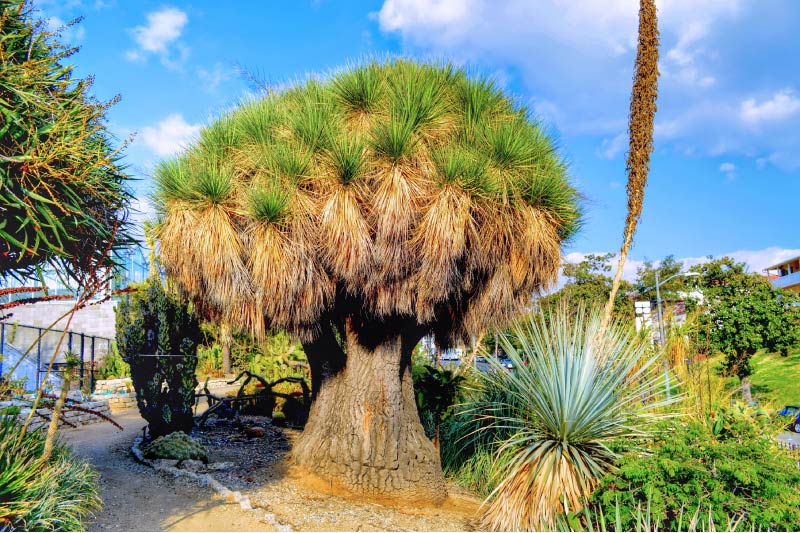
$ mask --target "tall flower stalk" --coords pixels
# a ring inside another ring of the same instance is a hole
[[[627,163],[628,180],[627,184],[628,206],[622,245],[620,251],[618,264],[608,301],[605,307],[603,319],[604,326],[610,322],[615,299],[620,285],[623,268],[627,258],[641,213],[649,170],[650,157],[653,147],[654,119],[657,107],[659,42],[659,36],[655,0],[640,0],[638,45],[631,99],[629,123],[629,148]]]

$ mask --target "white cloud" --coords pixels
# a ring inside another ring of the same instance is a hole
[[[595,135],[607,141],[597,152],[600,157],[617,157],[622,150],[611,142],[625,127],[629,106],[630,83],[636,45],[639,3],[635,0],[477,0],[384,0],[381,9],[374,15],[382,31],[399,36],[408,52],[450,57],[460,63],[487,65],[513,73],[526,92],[557,110],[557,126],[564,136]],[[740,23],[757,5],[751,0],[658,0],[662,53],[657,140],[680,146],[679,151],[708,152],[708,145],[745,146],[752,137],[737,117],[744,96],[726,80],[727,62],[719,60],[720,53],[726,51],[724,25]],[[735,131],[728,126],[737,123]]]
[[[205,89],[212,91],[216,90],[220,84],[232,78],[238,72],[236,68],[230,67],[226,67],[221,63],[217,62],[211,70],[200,67],[197,68],[197,75],[205,84]]]
[[[623,153],[628,146],[629,140],[627,133],[622,132],[611,139],[604,139],[597,153],[602,159],[613,159],[621,153]]]
[[[720,172],[724,173],[726,177],[729,181],[733,181],[736,176],[736,167],[734,163],[728,162],[723,162],[719,168]]]
[[[146,127],[142,129],[141,134],[142,143],[158,156],[163,157],[169,156],[178,152],[186,146],[197,134],[201,128],[200,124],[191,124],[187,123],[181,114],[175,113],[169,115],[153,127]]]
[[[126,57],[131,60],[141,60],[148,54],[158,55],[165,66],[171,67],[177,64],[172,58],[172,45],[176,44],[181,62],[188,56],[188,48],[177,42],[182,34],[184,28],[188,22],[188,16],[184,11],[171,7],[165,7],[147,14],[147,26],[137,26],[129,30],[138,46],[137,50],[127,52]]]
[[[771,98],[759,102],[754,98],[749,98],[742,103],[740,110],[740,116],[743,121],[750,124],[757,124],[765,122],[780,121],[788,118],[800,112],[800,99],[796,97],[793,91],[789,89],[784,89],[774,94]]]
[[[697,43],[707,36],[709,30],[708,23],[700,21],[693,21],[680,30],[678,40],[675,46],[667,51],[661,70],[663,76],[673,78],[688,85],[703,88],[711,87],[716,81],[713,76],[703,71],[700,65],[701,59],[708,52]]]

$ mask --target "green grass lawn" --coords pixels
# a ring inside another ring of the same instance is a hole
[[[800,405],[800,348],[790,351],[789,357],[782,357],[777,353],[769,353],[761,352],[752,357],[751,361],[753,372],[751,380],[754,399],[764,406],[770,405],[777,408],[787,405]],[[738,378],[729,378],[729,383],[732,388],[740,386]],[[722,355],[712,359],[719,361],[718,368],[722,363]]]

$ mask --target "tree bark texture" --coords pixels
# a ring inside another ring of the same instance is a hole
[[[391,336],[374,346],[362,344],[348,321],[345,327],[346,361],[345,366],[333,375],[323,376],[305,429],[292,454],[296,463],[332,485],[361,497],[438,503],[447,497],[439,456],[433,444],[425,435],[416,406],[411,373],[411,352],[415,343],[399,334]]]

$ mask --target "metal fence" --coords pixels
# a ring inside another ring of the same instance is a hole
[[[96,365],[105,358],[111,347],[112,339],[104,337],[88,335],[82,333],[9,323],[0,323],[0,377],[20,362],[10,379],[20,379],[27,378],[26,388],[35,390],[39,388],[43,381],[54,353],[56,357],[49,381],[52,385],[61,381],[57,376],[63,372],[67,352],[74,353],[79,359],[80,363],[78,371],[78,385],[81,390],[87,385],[89,391],[94,389]]]

